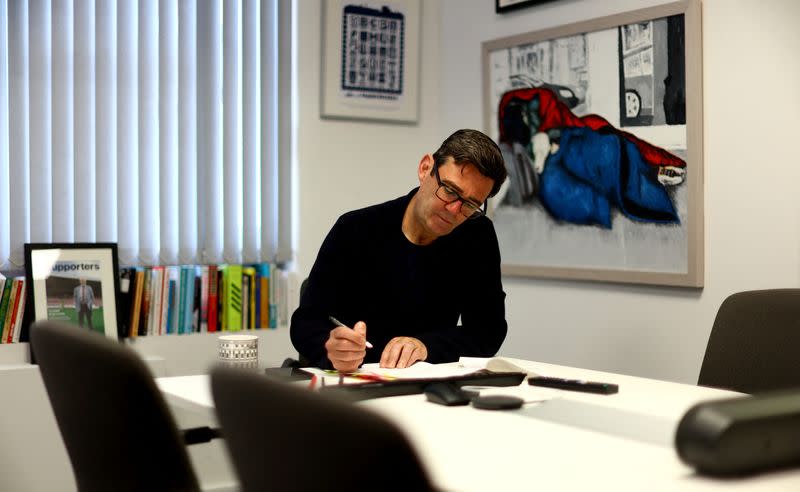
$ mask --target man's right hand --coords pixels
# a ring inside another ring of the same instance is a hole
[[[353,329],[343,326],[337,327],[331,330],[329,337],[325,344],[327,352],[328,358],[332,363],[334,368],[341,372],[353,372],[362,364],[366,354],[366,325],[362,320],[354,325]]]

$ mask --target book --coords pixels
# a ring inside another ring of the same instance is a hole
[[[10,295],[8,301],[6,315],[3,323],[2,332],[0,335],[0,343],[7,343],[9,332],[11,328],[14,317],[14,312],[17,299],[19,278],[13,278],[10,288]]]
[[[248,313],[247,324],[243,326],[247,329],[256,329],[256,319],[255,315],[256,311],[256,270],[253,266],[243,267],[243,279],[247,278],[249,287],[247,295],[243,297],[243,302],[247,302]]]
[[[6,324],[4,328],[3,336],[4,343],[12,343],[14,326],[17,321],[17,317],[19,306],[21,299],[24,295],[24,290],[22,289],[24,282],[24,277],[16,277],[12,285],[12,297],[9,304],[10,308],[9,314],[7,317]]]
[[[202,333],[208,332],[208,305],[209,283],[209,265],[204,265],[200,267],[200,276],[201,280],[200,285],[200,310],[199,331]]]
[[[209,265],[208,273],[209,279],[208,304],[208,332],[217,332],[218,322],[218,267],[215,265]]]
[[[226,267],[227,266],[223,265],[219,267],[218,274],[218,331],[226,331],[226,319],[224,311],[224,302],[225,294],[224,275]]]
[[[258,325],[259,328],[269,328],[269,317],[270,309],[269,305],[270,301],[269,295],[270,289],[270,265],[267,263],[262,263],[257,266],[259,289],[259,296],[258,300],[259,304]]]
[[[231,264],[225,268],[223,277],[224,301],[223,306],[225,324],[228,331],[239,331],[242,327],[242,294],[241,290],[242,286],[242,266]]]
[[[196,266],[192,266],[190,274],[193,280],[192,301],[190,307],[191,326],[190,332],[195,333],[200,331],[199,321],[200,315],[201,279],[200,274],[200,269]]]
[[[144,267],[144,283],[142,297],[142,304],[138,329],[138,336],[145,336],[148,334],[147,327],[147,320],[150,312],[151,294],[151,267]]]
[[[249,299],[250,293],[250,277],[243,273],[242,278],[242,316],[241,314],[242,322],[242,329],[249,329],[249,325],[251,316]]]
[[[15,316],[15,320],[11,329],[10,337],[8,341],[10,343],[19,343],[20,338],[23,327],[26,300],[27,296],[26,284],[27,282],[25,277],[20,277],[20,292],[18,293],[17,306]]]
[[[134,289],[133,302],[130,315],[130,319],[128,336],[134,338],[138,336],[139,332],[140,313],[141,313],[144,282],[144,270],[141,268],[136,268],[135,271],[134,283],[135,285]]]
[[[163,266],[154,266],[151,270],[151,292],[150,307],[147,324],[147,336],[159,335],[160,325],[160,320],[162,312],[161,308],[162,302],[163,280]]]
[[[180,296],[180,274],[181,270],[179,266],[169,266],[167,269],[169,297],[168,302],[168,310],[167,333],[172,334],[178,332],[178,313]]]
[[[5,283],[7,279],[1,272],[0,274],[0,299],[2,299],[3,294],[5,290]],[[2,317],[0,317],[0,323],[2,323]]]
[[[3,343],[4,338],[2,336],[4,329],[5,321],[7,317],[9,302],[10,297],[12,288],[13,278],[4,278],[4,288],[3,293],[1,298],[0,296],[0,343]]]
[[[273,329],[277,328],[277,291],[278,269],[276,264],[272,263],[269,266],[270,275],[269,290],[269,322],[268,324],[269,328]]]
[[[169,267],[161,267],[161,295],[159,320],[157,334],[162,335],[166,335],[168,332],[168,321],[170,297],[169,286]]]

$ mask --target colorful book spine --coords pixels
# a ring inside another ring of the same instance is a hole
[[[200,331],[200,318],[201,296],[201,283],[200,268],[196,266],[192,267],[193,285],[193,293],[191,307],[191,318],[192,322],[191,327],[191,332],[196,333]]]
[[[140,320],[138,330],[139,336],[146,336],[148,333],[147,321],[150,313],[151,295],[151,268],[145,266],[144,271],[144,284],[142,298],[142,309],[140,315]]]
[[[27,294],[26,287],[26,280],[23,276],[20,280],[20,291],[18,294],[18,306],[16,310],[15,322],[12,328],[9,343],[18,343],[22,332]]]
[[[193,313],[195,284],[195,266],[184,266],[186,285],[184,290],[183,311],[183,323],[181,327],[181,333],[192,333],[193,329]]]
[[[277,328],[278,324],[277,317],[278,319],[277,300],[277,287],[279,274],[277,266],[274,264],[269,264],[270,272],[269,295],[269,328],[273,329]]]
[[[259,300],[260,305],[259,322],[259,328],[269,328],[270,299],[269,295],[270,291],[270,265],[267,263],[262,263],[257,266],[259,274],[260,291]]]
[[[223,278],[224,298],[224,310],[225,324],[228,331],[239,331],[242,327],[242,265],[227,265]]]
[[[163,267],[159,266],[153,266],[151,272],[151,293],[150,312],[148,318],[147,332],[148,336],[156,335],[160,334],[162,308],[163,274]]]
[[[138,336],[139,332],[138,328],[141,314],[144,280],[144,272],[142,268],[136,268],[134,279],[135,287],[129,327],[129,331],[128,336],[134,338]]]
[[[200,277],[201,277],[200,298],[200,327],[199,331],[202,333],[208,332],[208,304],[209,282],[209,266],[205,265],[200,267],[201,272]]]
[[[17,276],[12,284],[12,295],[9,306],[10,311],[4,327],[3,338],[3,343],[12,343],[13,337],[13,329],[16,322],[20,299],[24,295],[24,291],[22,290],[23,278]]]
[[[243,276],[243,282],[246,277],[248,285],[248,291],[246,295],[243,295],[243,304],[246,304],[248,313],[246,324],[243,324],[243,328],[252,330],[256,328],[256,304],[255,300],[256,298],[255,294],[256,290],[256,271],[254,267],[247,266],[242,268]]]
[[[180,284],[177,316],[178,320],[177,329],[176,333],[184,333],[186,306],[186,289],[188,285],[187,277],[188,275],[188,270],[186,266],[180,266]]]
[[[2,297],[0,297],[0,344],[6,339],[2,335],[4,331],[5,322],[8,316],[9,303],[10,295],[11,295],[13,279],[11,278],[5,278],[4,283],[3,281],[4,287]]]
[[[218,267],[215,265],[210,265],[208,270],[209,280],[208,305],[208,332],[216,332],[218,324],[218,284],[217,273]]]

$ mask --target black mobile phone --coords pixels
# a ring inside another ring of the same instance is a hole
[[[528,379],[529,385],[559,389],[600,394],[613,394],[618,393],[619,389],[617,384],[581,380],[539,376],[535,376]]]

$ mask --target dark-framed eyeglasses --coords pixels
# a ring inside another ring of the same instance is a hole
[[[435,177],[438,183],[438,187],[435,193],[436,197],[448,205],[457,201],[461,201],[460,213],[467,218],[472,219],[480,217],[485,215],[485,211],[481,208],[482,204],[477,204],[462,197],[458,192],[448,185],[442,182],[438,172],[438,166],[434,165],[433,169]]]

